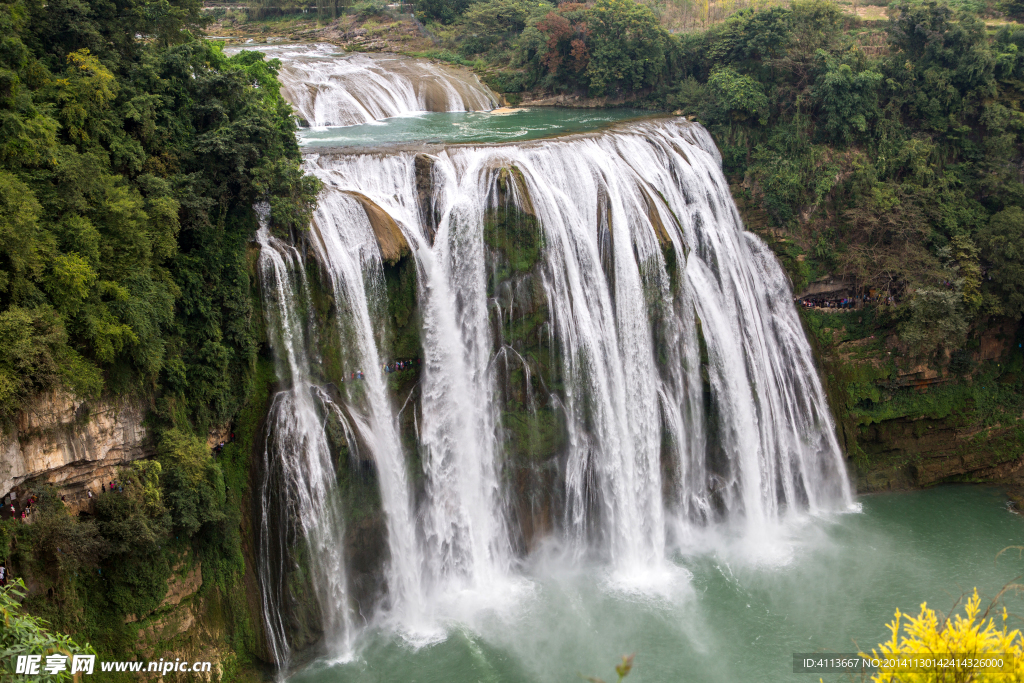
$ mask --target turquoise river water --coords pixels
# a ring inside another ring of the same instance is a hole
[[[412,143],[485,143],[520,142],[559,135],[591,131],[616,122],[643,117],[645,112],[632,109],[574,109],[550,107],[526,107],[508,110],[504,113],[476,112],[419,112],[358,125],[299,130],[299,143],[312,151],[325,147],[387,147]]]
[[[688,547],[678,550],[671,563],[647,576],[615,577],[600,567],[567,568],[556,547],[548,548],[530,557],[520,577],[487,596],[453,596],[438,634],[424,642],[393,633],[386,625],[366,631],[354,657],[347,662],[318,662],[291,677],[294,683],[379,682],[407,681],[419,683],[466,682],[550,683],[581,680],[579,674],[616,680],[612,668],[622,653],[637,653],[629,683],[666,682],[816,681],[818,676],[792,673],[793,652],[868,650],[887,637],[886,626],[896,608],[916,614],[922,601],[944,612],[974,586],[987,599],[1020,574],[1023,563],[1015,554],[995,555],[1024,538],[1024,520],[1007,509],[1005,496],[997,488],[952,486],[923,491],[860,497],[861,512],[791,520],[754,536],[721,529],[692,536]],[[1004,598],[1011,613],[1020,608],[1019,598]],[[834,674],[825,681],[852,680],[849,676]]]

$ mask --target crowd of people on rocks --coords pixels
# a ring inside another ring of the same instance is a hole
[[[19,519],[23,522],[31,523],[35,511],[38,507],[39,499],[37,495],[30,493],[20,511],[17,507],[17,498],[13,493],[3,501],[3,515],[15,520]],[[99,488],[100,493],[107,492],[123,492],[125,487],[132,483],[130,478],[123,481],[112,480],[105,484],[101,482]],[[86,489],[86,496],[90,501],[95,497],[92,490]],[[61,495],[60,500],[65,506],[69,505],[65,495]]]
[[[23,522],[30,523],[33,517],[33,512],[37,509],[38,497],[34,494],[30,494],[19,511],[17,507],[17,497],[13,491],[9,496],[4,498],[3,505],[0,509],[0,517],[8,517],[15,520],[19,519]],[[131,477],[123,480],[113,479],[106,483],[100,482],[99,493],[123,493],[124,489],[132,483]],[[223,441],[212,448],[214,455],[219,454],[227,444],[235,440],[235,434],[231,432],[227,441]],[[91,503],[95,496],[91,489],[86,489],[86,496]],[[60,500],[67,506],[66,495],[61,495]]]
[[[390,363],[381,365],[381,370],[386,374],[396,373],[413,367],[421,364],[421,360],[418,358],[415,359],[397,360]],[[343,374],[341,382],[347,381],[365,380],[365,376],[362,370],[356,370],[349,373],[347,377]]]
[[[421,363],[419,359],[413,359],[411,360],[398,360],[386,365],[382,365],[382,371],[386,373],[395,373],[412,367]]]
[[[853,309],[860,308],[869,303],[879,303],[891,305],[895,304],[895,298],[891,296],[872,296],[868,294],[856,295],[858,296],[836,297],[828,295],[817,295],[807,296],[799,299],[799,303],[806,308],[839,309]]]
[[[38,497],[34,495],[30,495],[26,501],[19,514],[15,506],[15,499],[12,498],[9,504],[9,514],[11,519],[19,519],[23,522],[28,523],[31,521],[34,511],[37,509]],[[62,495],[60,500],[66,504],[65,496]]]

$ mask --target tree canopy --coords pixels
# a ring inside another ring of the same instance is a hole
[[[9,417],[31,393],[60,385],[83,397],[135,389],[158,394],[167,420],[200,426],[229,418],[237,407],[244,378],[256,351],[245,245],[255,229],[254,202],[270,201],[275,223],[282,228],[303,226],[316,185],[301,174],[290,108],[279,94],[275,63],[252,51],[228,57],[217,44],[192,37],[200,22],[199,2],[41,2],[18,0],[0,3],[0,292],[0,417]]]

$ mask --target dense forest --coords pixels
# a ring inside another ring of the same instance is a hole
[[[89,520],[71,517],[53,488],[36,490],[35,524],[0,523],[0,559],[10,565],[13,552],[39,584],[26,604],[64,632],[116,652],[130,653],[136,636],[125,615],[145,615],[163,600],[172,567],[191,545],[203,561],[209,585],[229,589],[242,570],[238,516],[246,479],[232,469],[231,450],[215,463],[205,442],[208,427],[239,418],[240,407],[268,381],[258,373],[257,350],[262,341],[246,250],[258,224],[253,204],[268,203],[277,230],[306,225],[316,183],[302,175],[290,108],[279,95],[275,66],[256,52],[227,57],[219,46],[200,38],[203,19],[197,2],[97,2],[16,0],[0,3],[0,419],[8,427],[24,401],[45,390],[64,389],[82,398],[135,394],[146,398],[157,459],[138,462],[118,479],[125,495],[101,497]]]

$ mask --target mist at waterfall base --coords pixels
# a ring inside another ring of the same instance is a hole
[[[1021,572],[1016,555],[995,556],[1006,546],[1020,544],[1021,519],[1006,510],[1004,494],[999,489],[955,486],[916,492],[863,496],[861,513],[807,517],[781,524],[756,543],[721,530],[694,537],[690,546],[676,553],[648,591],[618,587],[602,565],[572,567],[554,545],[528,559],[515,597],[500,605],[473,610],[471,605],[454,606],[443,639],[418,647],[387,630],[373,628],[362,636],[356,658],[342,664],[323,660],[292,676],[291,683],[410,682],[563,683],[582,680],[578,674],[616,681],[612,668],[622,654],[637,653],[630,683],[722,683],[794,681],[818,682],[818,675],[792,673],[792,655],[796,652],[853,652],[874,647],[891,636],[885,628],[896,609],[916,615],[922,601],[946,614],[963,594],[977,587],[985,604]],[[1011,594],[1002,599],[1012,613],[1020,613],[1021,600]],[[826,683],[855,680],[845,674],[824,675]],[[1011,629],[1021,626],[1011,617]]]
[[[1015,574],[992,562],[998,550],[1017,542],[1018,521],[985,489],[951,489],[853,500],[825,396],[783,270],[762,241],[742,228],[713,140],[701,126],[666,119],[619,124],[600,132],[531,142],[348,154],[307,151],[306,168],[325,184],[301,251],[260,229],[261,277],[268,331],[282,385],[268,421],[261,490],[260,579],[268,644],[280,673],[298,681],[562,681],[597,675],[608,680],[621,654],[638,653],[631,681],[790,681],[793,652],[844,651],[878,644],[895,607],[911,611],[924,599],[941,609],[975,585],[990,596]],[[478,83],[431,65],[327,54],[300,49],[283,71],[287,92],[310,123],[390,120],[423,110],[462,112],[488,108]],[[386,527],[382,593],[375,604],[354,606],[346,573],[345,526],[332,476],[330,429],[346,444],[347,458],[373,468]],[[543,415],[556,422],[565,442],[548,467],[554,474],[544,531],[522,548],[523,511],[512,504],[512,463],[508,419],[523,414],[538,438]],[[415,392],[393,397],[382,365],[391,360],[383,249],[405,243],[415,274],[422,360]],[[513,216],[506,229],[539,233],[530,255],[503,253],[487,230],[495,216]],[[323,632],[320,660],[293,672],[295,630]],[[430,115],[431,140],[460,140],[460,115]],[[312,585],[315,607],[299,619],[289,606],[297,578]],[[332,317],[318,316],[307,274],[315,272],[331,303]],[[366,372],[357,382],[335,382],[324,374],[331,365]],[[366,146],[381,144],[372,122],[340,132],[356,140],[363,128]],[[534,347],[525,348],[515,331],[534,323]],[[329,352],[320,343],[333,334],[341,347]],[[546,111],[547,135],[561,113]],[[495,116],[494,129],[521,130]],[[305,556],[305,570],[289,557]]]

